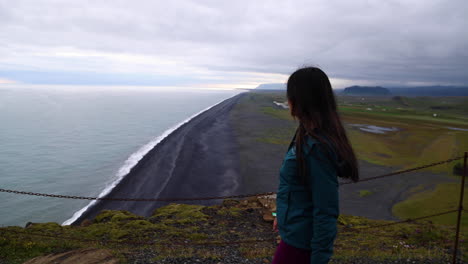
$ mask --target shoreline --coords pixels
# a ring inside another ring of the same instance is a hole
[[[180,153],[186,146],[183,147],[176,142],[185,142],[187,136],[191,136],[198,133],[200,137],[204,135],[205,130],[210,130],[210,126],[204,126],[201,130],[197,131],[198,127],[193,127],[200,123],[205,124],[216,121],[226,114],[228,115],[230,110],[236,103],[243,93],[240,93],[204,109],[165,131],[164,133],[142,147],[128,158],[126,162],[132,159],[134,155],[142,155],[132,166],[123,165],[117,174],[121,174],[117,180],[103,190],[97,197],[151,198],[150,199],[177,197],[197,197],[197,195],[190,195],[190,191],[183,194],[174,190],[165,190],[170,181],[183,182],[179,179],[172,179],[174,171],[179,167],[187,167],[180,163],[191,163],[190,156],[183,160],[179,160]],[[117,210],[126,210],[143,216],[150,215],[153,210],[170,202],[136,202],[116,201],[94,200],[84,207],[74,213],[72,217],[62,223],[62,225],[76,225],[85,219],[92,219],[102,210],[106,209]],[[157,193],[151,191],[149,186],[162,186]],[[174,151],[167,146],[172,143],[176,143],[177,149]],[[218,133],[228,134],[229,129],[220,130],[215,128]],[[137,180],[139,186],[133,186],[129,178]],[[204,143],[191,140],[188,144]],[[180,171],[176,173],[176,178],[181,177]],[[159,174],[159,178],[150,177],[155,174]],[[159,155],[163,161],[160,161],[155,157]],[[236,140],[230,140],[231,146]],[[158,173],[158,169],[162,169],[163,173]],[[151,165],[156,161],[156,166]],[[233,167],[227,169],[232,171]],[[172,166],[167,165],[172,162]],[[168,187],[173,188],[172,184]],[[228,121],[229,117],[224,119]]]
[[[268,100],[263,101],[253,93],[242,93],[225,100],[193,118],[176,129],[146,154],[114,188],[104,197],[135,198],[182,198],[259,193],[277,191],[279,167],[284,156],[286,145],[264,141],[266,133],[281,130],[289,138],[292,130],[287,131],[292,122],[266,114],[260,109],[271,104]],[[340,190],[340,213],[384,220],[399,220],[392,212],[393,205],[405,200],[413,193],[415,188],[426,190],[433,189],[437,184],[451,181],[446,175],[424,171],[417,171],[387,178],[343,186]],[[171,202],[143,202],[97,201],[71,224],[75,225],[86,219],[93,219],[102,209],[127,210],[138,215],[147,216],[155,209]],[[402,169],[397,167],[377,165],[363,160],[359,160],[361,178],[365,178],[389,173]],[[211,205],[216,204],[220,200],[182,201],[178,203],[190,204]],[[364,196],[359,194],[364,191],[369,194]]]

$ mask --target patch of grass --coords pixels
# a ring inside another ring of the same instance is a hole
[[[339,110],[342,115],[364,116],[371,117],[378,119],[400,119],[401,121],[410,120],[420,122],[427,122],[446,125],[451,125],[458,126],[456,125],[467,126],[467,119],[458,116],[448,115],[444,115],[438,114],[437,118],[432,116],[433,113],[419,112],[411,109],[395,108],[386,108],[386,112],[380,109],[374,109],[371,111],[367,110],[368,106],[364,105],[365,106],[339,106]]]
[[[465,101],[458,98],[434,98],[402,98],[407,106],[402,106],[400,101],[394,101],[390,98],[365,98],[365,102],[357,101],[361,98],[346,98],[340,98],[339,112],[344,122],[350,124],[365,124],[386,127],[398,127],[399,131],[383,134],[374,134],[362,131],[355,127],[346,126],[346,130],[358,158],[379,165],[399,167],[405,169],[443,160],[462,155],[463,151],[468,151],[468,139],[466,132],[450,130],[448,126],[464,128],[468,128],[468,120],[466,116],[462,116],[460,110],[457,112]],[[275,131],[266,130],[264,135],[257,140],[271,144],[284,145],[288,144],[296,126],[288,110],[280,109],[270,106],[262,106],[260,111],[275,118],[291,121],[291,127],[274,129]],[[450,163],[424,169],[433,172],[450,174],[454,164]],[[431,117],[434,110],[429,108],[437,104],[450,104],[454,107],[446,111],[440,110],[437,118]],[[259,93],[254,95],[256,102],[271,102],[273,97]],[[347,100],[356,101],[352,105]],[[365,110],[372,107],[372,111]],[[442,103],[445,99],[448,103]]]
[[[400,122],[397,120],[383,119],[381,120],[368,117],[354,116],[344,116],[343,119],[347,124],[364,124],[375,125],[385,127],[396,127],[400,129],[399,131],[382,134],[374,134],[362,131],[355,127],[347,126],[347,132],[351,143],[359,159],[362,159],[375,164],[405,168],[409,168],[418,166],[451,158],[461,155],[464,148],[468,147],[468,137],[461,135],[462,133],[452,131],[434,124],[405,122]],[[453,163],[449,163],[428,168],[425,170],[436,172],[451,173]]]
[[[224,216],[232,216],[236,217],[241,215],[242,209],[235,207],[223,207],[217,211],[217,214]]]
[[[468,150],[468,139],[466,132],[450,130],[448,126],[464,128],[468,128],[468,118],[462,114],[466,109],[462,107],[466,100],[458,98],[401,98],[406,105],[402,106],[400,101],[395,101],[390,98],[365,98],[366,100],[360,101],[361,97],[339,97],[339,111],[343,121],[349,124],[365,124],[386,127],[398,127],[400,131],[384,134],[374,134],[362,131],[355,127],[346,126],[347,133],[354,148],[359,158],[375,164],[399,167],[404,169],[447,159],[457,156]],[[272,102],[275,96],[268,94],[252,93],[255,103],[261,103],[260,111],[275,118],[292,121],[289,129],[279,128],[272,131],[267,130],[258,140],[271,144],[286,145],[290,142],[290,138],[296,126],[288,110],[280,109],[270,106],[264,106],[266,102]],[[429,171],[446,173],[451,170],[454,164],[445,164],[425,169]],[[429,107],[438,104],[444,104],[451,105],[450,110],[437,110],[438,115],[435,119],[431,114],[435,111]],[[372,107],[372,111],[365,110]]]
[[[294,120],[290,114],[289,110],[287,109],[282,109],[271,107],[263,107],[261,108],[263,113],[270,115],[277,118],[293,121]]]
[[[409,190],[408,189],[408,193],[412,194],[417,193],[424,190],[425,189],[425,185],[423,184],[419,184],[421,185],[418,185],[414,187]]]
[[[358,192],[360,197],[365,197],[373,194],[373,192],[368,190],[359,190],[359,192]]]
[[[281,145],[285,145],[289,144],[290,141],[283,139],[272,137],[262,137],[258,139],[259,141],[264,142],[270,144]]]
[[[109,221],[113,222],[126,221],[139,219],[143,219],[143,217],[139,216],[136,215],[127,211],[121,210],[122,211],[107,210],[103,210],[99,215],[95,217],[94,222],[99,223],[107,222]]]
[[[271,144],[284,145],[288,145],[290,142],[294,134],[296,129],[296,124],[291,122],[291,126],[279,127],[281,128],[273,129],[266,129],[263,134],[262,137],[257,138],[259,141]]]
[[[366,218],[356,216],[346,215],[339,215],[338,220],[338,224],[345,227],[368,226],[366,225],[368,225],[372,223],[372,221]]]
[[[95,221],[86,227],[68,226],[61,226],[55,223],[35,224],[28,228],[14,227],[0,228],[0,259],[7,263],[22,263],[26,260],[39,255],[62,252],[74,249],[94,247],[99,248],[110,247],[114,255],[129,257],[142,251],[149,252],[157,256],[154,261],[167,258],[179,260],[196,257],[202,261],[221,260],[224,252],[210,246],[204,247],[200,246],[171,244],[174,240],[183,241],[187,239],[198,242],[207,241],[221,241],[241,239],[252,239],[268,236],[264,243],[230,245],[244,257],[261,260],[272,256],[277,245],[272,241],[276,235],[271,232],[271,224],[263,222],[260,209],[248,218],[240,215],[241,211],[249,206],[242,203],[226,200],[222,205],[203,207],[193,207],[185,205],[176,206],[175,204],[157,211],[159,216],[157,223],[152,223],[150,218],[146,218],[123,221],[111,221],[113,215],[126,214],[118,211],[105,211],[100,219],[109,218],[105,223]],[[376,229],[356,229],[392,222],[375,220],[354,216],[340,215],[338,219],[338,236],[335,242],[335,250],[334,259],[343,259],[366,258],[375,261],[381,260],[418,259],[437,259],[447,257],[451,254],[446,249],[452,245],[451,239],[455,231],[453,227],[437,225],[427,221],[394,225]],[[134,247],[114,246],[115,244],[101,244],[22,235],[7,232],[9,229],[28,233],[30,232],[73,237],[81,239],[114,240],[119,236],[111,234],[122,232],[126,234],[121,240],[144,241],[157,241],[163,244]],[[193,212],[203,210],[208,221],[203,221],[194,229],[192,223],[185,225],[173,221],[174,216],[190,218]],[[461,244],[462,253],[467,247],[466,233],[462,229]],[[247,233],[242,230],[253,225]],[[228,223],[225,225],[218,225],[223,221]],[[209,223],[215,219],[217,223]]]
[[[193,222],[204,221],[209,217],[200,211],[204,207],[200,205],[176,204],[172,203],[168,205],[157,209],[153,213],[151,219],[155,219],[162,218],[166,219],[164,223],[174,223],[185,224]]]
[[[343,215],[339,217],[339,227],[338,236],[335,242],[335,253],[332,259],[341,260],[346,260],[353,264],[355,259],[362,258],[370,260],[369,263],[387,260],[388,261],[407,260],[430,259],[434,260],[449,259],[450,252],[445,249],[452,244],[451,240],[446,238],[453,236],[455,229],[452,227],[438,226],[426,221],[422,221],[415,223],[407,223],[379,228],[362,229],[360,232],[358,228],[367,227],[388,223],[392,221],[378,221],[352,216]]]
[[[435,190],[431,190],[411,195],[408,199],[396,204],[392,209],[393,214],[402,219],[413,218],[454,209],[458,207],[459,194],[460,190],[460,184],[456,183],[443,183],[436,186]],[[456,213],[444,215],[431,218],[434,223],[449,225],[455,225],[456,221]],[[468,215],[462,213],[462,226],[468,227]],[[465,199],[463,207],[468,206],[468,199]],[[465,193],[467,193],[467,189],[465,186]]]

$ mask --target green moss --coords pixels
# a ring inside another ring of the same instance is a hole
[[[59,234],[80,239],[148,241],[159,241],[166,245],[175,240],[212,241],[224,241],[227,237],[238,236],[244,239],[254,239],[262,232],[271,232],[271,225],[263,223],[259,214],[257,225],[258,232],[245,234],[242,229],[233,229],[233,224],[248,226],[252,224],[252,218],[243,222],[243,217],[229,218],[223,218],[219,216],[230,216],[242,212],[235,204],[209,207],[205,212],[213,212],[214,215],[205,216],[200,219],[213,217],[223,219],[228,224],[224,225],[217,224],[213,225],[202,221],[196,226],[192,224],[181,224],[172,220],[183,211],[188,217],[205,207],[179,206],[172,205],[157,212],[158,222],[153,223],[147,219],[138,219],[126,221],[110,221],[99,223],[94,223],[86,227],[68,226],[63,227],[54,223],[35,224],[28,228],[14,227],[0,228],[0,259],[8,263],[22,263],[26,260],[39,255],[62,252],[73,249],[88,247],[111,247],[115,255],[120,256],[132,254],[133,250],[148,250],[157,252],[159,260],[166,257],[179,258],[197,257],[203,260],[222,259],[222,254],[210,247],[203,247],[187,245],[166,247],[159,245],[131,248],[96,244],[87,242],[83,243],[75,241],[22,235],[6,232],[6,230],[13,230],[23,232],[43,232],[49,234]],[[415,223],[406,223],[375,229],[359,229],[392,222],[393,221],[378,221],[355,216],[340,215],[338,219],[338,235],[335,245],[334,259],[347,259],[352,262],[353,258],[360,257],[370,258],[375,261],[382,260],[398,260],[403,258],[420,259],[428,258],[435,259],[447,256],[446,248],[452,246],[451,238],[455,232],[453,227],[436,225],[428,221],[422,221]],[[268,242],[248,245],[240,245],[238,249],[243,256],[249,258],[260,259],[273,255],[276,245]],[[461,243],[462,253],[468,247],[466,233],[462,230]],[[108,211],[109,215],[115,215]],[[219,211],[212,210],[219,208]]]
[[[30,225],[27,229],[34,232],[35,231],[39,230],[43,232],[50,233],[59,232],[62,230],[62,226],[57,223],[53,222],[50,222],[46,223],[34,223]]]
[[[368,190],[359,190],[359,192],[358,192],[360,197],[365,197],[373,194],[373,192]]]
[[[339,215],[338,220],[338,224],[348,227],[360,226],[364,226],[368,225],[370,221],[367,219],[362,217],[347,215]]]
[[[107,231],[105,237],[110,240],[120,240],[124,238],[130,237],[132,235],[132,231],[131,230],[127,230],[119,229],[114,228]]]
[[[115,222],[133,220],[138,219],[142,219],[142,217],[136,215],[124,210],[117,211],[111,210],[103,210],[95,217],[94,222],[96,223],[109,222],[107,221]]]
[[[8,231],[15,231],[28,233],[53,234],[51,231],[55,231],[56,235],[59,228],[57,228],[58,224],[54,223],[49,223],[45,224],[35,224],[34,228],[29,228],[25,229],[18,227],[12,227],[0,228],[0,260],[2,260],[6,263],[22,263],[27,260],[40,255],[54,253],[58,253],[79,247],[78,245],[72,241],[57,239],[53,238],[32,236],[27,234],[19,234]],[[41,229],[42,226],[44,230]]]
[[[169,205],[156,209],[153,213],[151,219],[165,218],[164,223],[171,223],[175,222],[180,224],[184,224],[201,221],[205,221],[208,216],[201,212],[202,206],[198,205],[178,204],[169,204]]]
[[[122,227],[123,229],[134,230],[139,230],[143,231],[148,229],[152,229],[156,227],[150,222],[146,220],[135,220],[127,223]]]
[[[241,215],[242,209],[235,207],[222,207],[224,208],[220,208],[217,212],[217,214],[224,216],[231,216],[236,217]]]

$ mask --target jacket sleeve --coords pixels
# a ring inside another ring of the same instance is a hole
[[[333,253],[333,246],[337,231],[337,220],[339,213],[339,204],[338,181],[335,171],[331,166],[316,158],[317,152],[317,148],[313,148],[311,155],[308,156],[310,178],[309,182],[312,194],[313,204],[313,234],[311,242],[311,263],[316,264],[323,264],[328,263]]]

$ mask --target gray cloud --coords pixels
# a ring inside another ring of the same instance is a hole
[[[447,84],[468,84],[468,35],[466,31],[468,24],[465,15],[468,5],[465,0],[445,1],[217,1],[20,1],[0,0],[0,78],[9,76],[2,76],[2,71],[40,68],[44,70],[59,69],[73,71],[82,70],[86,66],[97,72],[106,69],[106,61],[87,56],[57,58],[50,55],[55,50],[71,49],[83,53],[105,53],[144,56],[178,64],[171,68],[172,76],[196,75],[203,71],[206,76],[200,82],[210,78],[215,80],[225,76],[237,76],[229,81],[243,82],[242,72],[289,74],[298,66],[310,64],[321,66],[331,77],[354,80],[366,80],[378,83],[397,82],[403,83],[416,82]],[[124,70],[133,73],[160,74],[166,64],[155,63],[150,66],[128,61]],[[177,65],[181,65],[181,72],[177,72]],[[191,68],[199,71],[188,72]]]

